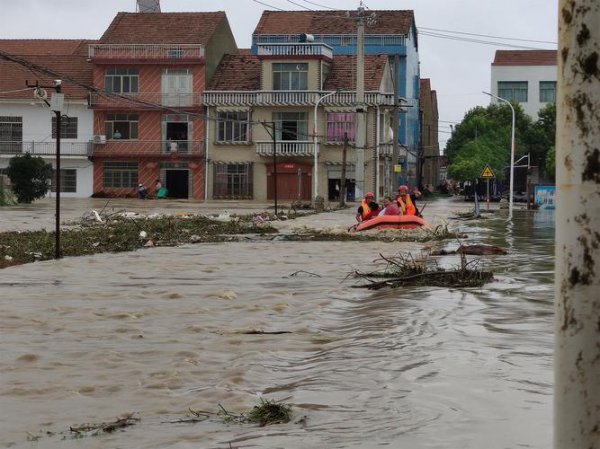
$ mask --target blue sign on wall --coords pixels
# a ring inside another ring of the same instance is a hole
[[[536,186],[534,191],[535,197],[535,202],[539,209],[555,209],[555,202],[556,186]]]

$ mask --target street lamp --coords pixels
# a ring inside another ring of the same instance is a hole
[[[512,105],[508,100],[484,91],[481,91],[485,94],[507,104],[510,107],[512,114],[511,146],[510,172],[509,193],[509,220],[512,220],[513,202],[514,176],[514,168],[515,146],[515,111]]]
[[[313,171],[314,197],[313,202],[316,203],[316,199],[318,195],[318,153],[317,130],[317,109],[321,101],[326,98],[339,92],[336,90],[319,97],[316,102],[314,107],[313,122],[313,142],[314,164]]]

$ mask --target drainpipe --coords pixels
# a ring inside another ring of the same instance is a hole
[[[204,201],[207,202],[208,200],[208,186],[209,164],[209,157],[208,159],[209,153],[208,151],[209,147],[209,127],[210,119],[209,121],[210,113],[210,107],[207,107],[206,111],[205,120],[205,190]]]
[[[377,105],[376,110],[376,139],[375,143],[376,147],[376,158],[375,189],[375,196],[378,202],[379,200],[379,191],[380,179],[379,175],[380,171],[379,169],[380,153],[380,134],[379,136],[380,128],[380,107],[381,106]]]
[[[600,210],[600,63],[597,58],[600,53],[600,10],[596,0],[559,0],[558,84],[556,162],[556,264],[555,273],[554,444],[554,449],[600,449],[600,325]]]

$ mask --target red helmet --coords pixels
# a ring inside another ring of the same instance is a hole
[[[399,193],[401,191],[407,191],[408,193],[408,186],[404,185],[400,185],[398,189]]]

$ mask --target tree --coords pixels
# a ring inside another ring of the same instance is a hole
[[[49,181],[53,175],[53,169],[51,164],[47,163],[40,157],[33,157],[28,153],[16,156],[10,159],[7,174],[11,181],[11,187],[16,196],[19,203],[30,203],[34,200],[42,197],[49,191]]]

